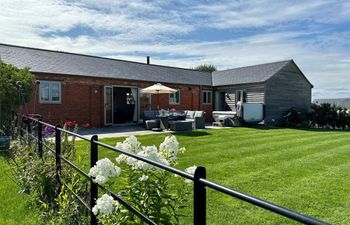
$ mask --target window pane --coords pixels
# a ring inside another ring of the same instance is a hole
[[[180,91],[178,91],[174,93],[170,93],[169,96],[169,103],[173,104],[177,104],[180,103]]]
[[[208,103],[211,103],[212,101],[212,92],[207,92],[208,94],[207,99]]]
[[[247,92],[245,91],[241,91],[243,92],[243,96],[241,97],[243,97],[243,101],[244,103],[247,102]]]
[[[174,103],[174,93],[170,93],[169,97],[169,101],[170,103]]]
[[[203,92],[203,103],[207,103],[207,92]]]
[[[43,82],[40,85],[40,101],[45,102],[49,101],[49,83]]]
[[[52,83],[51,85],[51,89],[52,101],[60,101],[60,87],[59,83]]]

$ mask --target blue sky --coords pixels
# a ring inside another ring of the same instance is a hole
[[[220,0],[215,1],[181,0],[177,1],[161,0],[137,0],[119,1],[101,0],[97,1],[89,0],[66,1],[58,0],[28,0],[24,1],[12,0],[0,0],[0,41],[4,43],[81,53],[144,62],[146,55],[151,55],[151,63],[189,68],[205,63],[215,64],[219,70],[255,64],[290,59],[294,59],[308,78],[314,85],[313,98],[350,97],[350,0],[310,0],[306,1],[286,0],[254,0],[250,1]]]

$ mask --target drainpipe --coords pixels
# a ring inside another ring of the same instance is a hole
[[[200,86],[199,91],[199,110],[202,110],[202,100],[201,102],[202,96],[202,86]]]
[[[33,104],[33,113],[36,114],[36,107],[38,96],[38,86],[40,85],[40,81],[38,80],[36,80],[35,83],[35,92]]]

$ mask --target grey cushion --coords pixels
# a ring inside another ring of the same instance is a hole
[[[195,111],[194,117],[203,117],[204,116],[204,112],[202,111]]]
[[[151,130],[154,128],[160,128],[160,121],[158,120],[148,120],[144,123],[146,124],[146,129]]]
[[[148,111],[144,111],[144,121],[149,120],[155,119],[158,118],[159,113],[158,110],[146,110]]]
[[[192,130],[192,122],[190,121],[173,121],[169,122],[169,127],[171,131],[181,131]]]
[[[155,116],[155,115],[154,111],[144,111],[144,118],[154,118]]]
[[[193,119],[194,117],[195,112],[193,111],[187,111],[186,114],[186,119]]]

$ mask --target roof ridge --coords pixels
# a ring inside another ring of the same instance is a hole
[[[132,61],[128,60],[118,59],[111,58],[99,56],[84,54],[80,53],[68,52],[56,50],[47,49],[32,47],[16,45],[3,43],[0,42],[0,45],[12,47],[28,49],[32,50],[36,50],[49,52],[65,54],[71,55],[75,55],[79,56],[95,58],[102,59],[117,61],[131,63],[139,64],[149,66],[155,66],[169,68],[184,70],[192,71],[200,73],[208,74],[210,72],[205,72],[192,69],[188,68],[177,67],[171,66],[162,65],[154,64],[150,64],[139,62]]]
[[[294,60],[292,59],[287,59],[289,60],[284,60],[272,62],[264,63],[256,64],[252,65],[244,66],[228,69],[216,71],[212,72],[214,73],[228,71],[233,70],[245,68],[253,67],[265,65],[278,63],[282,63],[283,62],[288,63]]]

